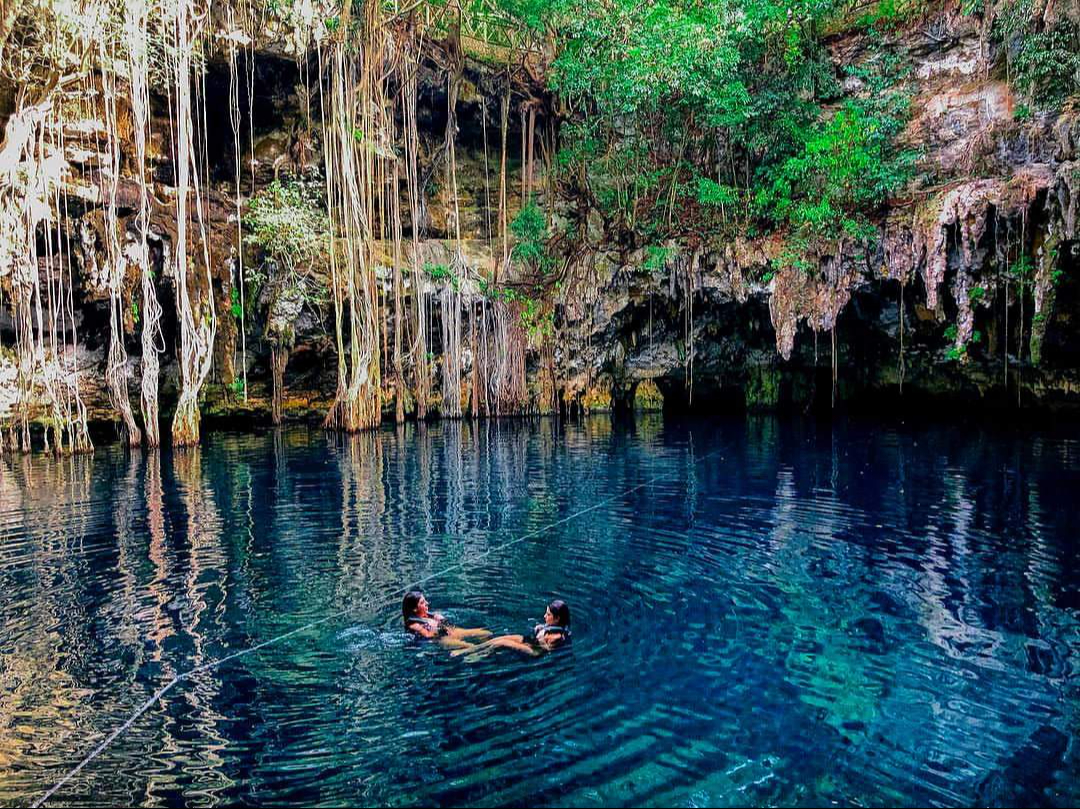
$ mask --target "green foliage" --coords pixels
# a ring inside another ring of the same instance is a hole
[[[979,302],[985,299],[986,293],[986,289],[981,286],[976,286],[969,290],[968,295],[969,301],[973,303]]]
[[[992,33],[995,40],[1003,46],[1011,82],[1038,103],[1048,105],[1061,102],[1066,97],[1080,92],[1080,24],[1065,14],[1059,14],[1048,24],[1041,12],[1045,4],[1030,0],[1012,0],[995,6]]]
[[[692,110],[704,116],[704,124],[716,126],[729,125],[742,119],[749,101],[749,91],[737,71],[740,58],[735,9],[730,3],[633,2],[629,0],[617,0],[611,3],[583,2],[577,4],[580,13],[567,19],[567,44],[556,60],[554,89],[571,98],[591,97],[605,114],[634,115],[672,109]]]
[[[730,214],[734,213],[740,202],[739,190],[734,186],[720,183],[707,177],[698,177],[694,185],[694,196],[698,204],[706,211],[719,211],[722,222],[726,223]]]
[[[872,237],[873,229],[867,215],[909,179],[913,159],[909,154],[892,154],[889,144],[896,133],[896,122],[875,113],[868,102],[849,101],[806,140],[801,151],[786,160],[770,172],[771,183],[758,191],[755,202],[759,210],[778,224],[790,225],[795,240],[809,249],[826,242],[862,242]]]
[[[453,272],[452,268],[445,264],[434,264],[428,263],[423,267],[426,273],[431,280],[437,282],[444,282],[448,281],[454,290],[459,291],[462,279]]]
[[[890,24],[895,22],[900,17],[897,0],[879,0],[879,2],[869,11],[859,18],[858,23],[861,27],[871,28],[877,26]]]
[[[849,72],[864,89],[841,104],[837,72],[822,41],[825,29],[838,18],[852,19],[849,0],[504,0],[497,0],[501,13],[555,51],[549,82],[575,113],[561,131],[562,146],[555,161],[561,180],[575,185],[608,220],[643,244],[737,225],[748,234],[781,228],[791,233],[791,255],[826,248],[826,242],[866,240],[875,209],[911,177],[914,156],[896,147],[896,138],[908,120],[909,97],[896,90],[902,58],[880,33],[920,9],[920,0],[879,0],[863,20],[871,41],[870,56]],[[528,265],[537,262],[542,251],[536,239],[520,240],[514,258]]]
[[[602,157],[604,150],[604,144],[599,136],[598,129],[594,122],[584,121],[567,121],[561,129],[562,146],[556,155],[556,167],[565,174]]]
[[[293,270],[314,265],[324,260],[327,255],[330,238],[329,222],[323,207],[322,189],[315,183],[294,181],[286,182],[276,180],[251,198],[243,222],[250,234],[249,239],[269,257]]]
[[[552,309],[546,306],[542,300],[531,298],[522,298],[521,317],[522,326],[531,341],[536,342],[548,339],[554,336],[554,313]]]
[[[515,240],[515,244],[512,250],[512,259],[520,264],[545,273],[549,272],[555,262],[547,251],[548,224],[542,211],[535,203],[531,202],[523,207],[511,223],[510,228]]]
[[[878,31],[894,28],[900,24],[926,9],[930,0],[881,0],[857,18],[856,23],[857,27]]]
[[[983,335],[981,331],[977,330],[973,331],[970,341],[957,345],[956,341],[958,337],[958,328],[954,323],[945,329],[944,335],[947,340],[954,344],[946,351],[946,358],[951,361],[965,362],[969,356],[969,347],[973,344],[980,344],[983,339]]]
[[[560,18],[563,13],[572,9],[574,3],[563,0],[496,0],[496,6],[506,15],[522,26],[533,31],[542,32],[550,21]]]
[[[140,320],[140,310],[138,302],[136,300],[132,300],[131,305],[132,320],[134,324],[138,324]]]
[[[1034,277],[1035,267],[1033,259],[1028,254],[1022,254],[1008,267],[1008,273],[1020,286],[1023,289],[1030,285]]]
[[[726,206],[733,206],[739,201],[738,192],[733,186],[721,184],[709,178],[699,177],[696,184],[696,200],[704,206],[719,208]]]
[[[651,245],[646,248],[646,254],[642,266],[643,271],[651,275],[663,273],[669,257],[671,253],[671,249],[666,247],[654,245]]]
[[[242,303],[240,299],[239,290],[235,287],[230,288],[230,310],[233,317],[238,320],[242,319],[244,313]]]
[[[267,283],[297,295],[308,305],[318,307],[325,301],[326,291],[320,272],[328,262],[331,241],[329,220],[323,207],[324,201],[323,189],[320,183],[296,181],[284,182],[276,180],[252,196],[242,220],[249,234],[246,239],[260,249],[264,259],[263,263],[249,264],[245,267],[246,297],[247,301],[260,301],[260,291]],[[234,317],[255,316],[255,309],[242,306],[237,288],[231,290],[230,308]]]
[[[541,288],[535,290],[536,297],[525,295],[517,288],[495,286],[481,276],[478,285],[481,293],[490,300],[496,301],[500,300],[519,308],[522,327],[533,342],[553,337],[554,333],[554,310],[544,302]]]

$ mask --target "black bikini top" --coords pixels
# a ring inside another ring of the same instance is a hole
[[[550,635],[555,636],[562,641],[569,641],[571,636],[570,629],[556,625],[543,624],[535,626],[534,635],[537,640],[544,640]]]
[[[417,624],[421,625],[430,630],[442,633],[446,630],[442,621],[438,619],[428,617],[412,616],[406,620],[406,627],[410,628]]]

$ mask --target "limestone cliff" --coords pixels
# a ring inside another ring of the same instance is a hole
[[[418,63],[417,172],[422,194],[413,213],[404,201],[400,242],[382,230],[372,244],[381,331],[383,414],[502,414],[632,406],[636,393],[644,403],[707,409],[889,405],[914,408],[929,397],[972,407],[1067,408],[1080,407],[1080,242],[1077,237],[1080,111],[1075,101],[1034,110],[1019,101],[980,19],[944,2],[888,33],[914,111],[902,139],[918,155],[914,179],[876,215],[869,249],[815,253],[811,273],[779,261],[788,245],[783,229],[763,235],[687,236],[657,247],[639,242],[549,172],[561,128],[574,116],[544,84],[545,55],[527,54],[512,64],[454,31],[426,41]],[[242,419],[322,418],[335,394],[331,266],[312,263],[308,286],[283,284],[279,261],[253,237],[248,219],[253,199],[275,184],[321,183],[327,139],[311,41],[296,37],[297,25],[275,18],[237,52],[234,23],[222,16],[202,74],[205,199],[189,211],[189,229],[203,228],[208,273],[190,276],[215,315],[212,371],[200,395],[204,414]],[[119,223],[124,372],[133,390],[142,383],[139,297],[140,263],[148,260],[161,305],[162,401],[167,413],[179,395],[178,326],[169,253],[177,239],[177,167],[167,100],[154,97],[146,162],[152,175],[146,259],[140,258],[139,190],[129,109],[110,113],[90,84],[52,97],[48,108],[18,107],[16,85],[0,83],[4,208],[10,231],[33,205],[63,207],[65,219],[40,215],[30,276],[46,290],[71,273],[70,346],[39,358],[50,385],[79,392],[91,422],[115,422],[118,412],[105,379],[110,362],[110,203]],[[514,244],[500,215],[520,212],[527,190],[549,217],[545,270],[509,257]],[[846,98],[870,92],[851,69],[874,57],[866,30],[840,27],[824,39]],[[0,424],[10,424],[20,399],[16,319],[0,305]],[[10,301],[21,256],[9,251],[0,275],[4,296]],[[398,145],[373,139],[370,147],[387,166],[405,166]],[[109,114],[119,119],[119,158],[104,147]],[[404,376],[431,378],[422,403],[412,385],[396,390]],[[403,311],[426,323],[422,349],[414,351],[417,336]],[[1070,3],[1054,3],[1044,13],[1078,14]],[[44,424],[51,416],[42,403],[29,416]],[[403,277],[393,269],[407,263],[418,270]],[[23,148],[35,132],[42,149]],[[31,393],[47,399],[39,381]]]

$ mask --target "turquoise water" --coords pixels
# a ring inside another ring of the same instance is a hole
[[[134,714],[132,722],[51,796],[49,805],[152,804],[629,805],[1074,805],[1080,801],[1078,666],[1080,659],[1080,441],[1073,437],[940,426],[829,425],[768,419],[671,423],[652,416],[622,427],[597,417],[564,425],[549,420],[415,425],[347,438],[302,429],[259,435],[210,434],[199,451],[131,455],[114,446],[81,458],[3,458],[0,476],[0,804],[26,805],[38,800]],[[574,610],[571,648],[532,660],[507,651],[471,663],[401,633],[400,590],[424,579],[430,602],[458,623],[518,633],[541,619],[546,599],[562,596]]]

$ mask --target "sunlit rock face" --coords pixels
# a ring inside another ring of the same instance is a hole
[[[703,404],[809,408],[861,402],[900,408],[925,396],[953,399],[979,407],[1038,406],[1073,409],[1080,407],[1080,326],[1074,313],[1080,301],[1080,246],[1077,241],[1080,111],[1074,107],[1017,113],[1022,106],[1004,79],[987,68],[991,61],[976,22],[960,14],[936,18],[901,34],[914,111],[903,140],[918,152],[918,177],[907,194],[890,202],[877,218],[878,240],[868,254],[821,256],[815,275],[776,268],[783,236],[674,248],[661,272],[647,272],[642,251],[616,251],[599,243],[585,261],[589,269],[563,299],[571,389],[584,390],[595,377],[609,375],[619,389],[631,389],[639,379],[657,380],[671,403],[697,400]],[[828,44],[838,68],[859,64],[873,55],[865,36],[839,36]],[[842,84],[845,94],[865,93],[863,81],[851,77]],[[601,232],[604,224],[590,211],[588,232]],[[1020,243],[1030,256],[1018,269],[1015,255]]]
[[[877,238],[872,248],[812,257],[813,275],[780,266],[785,234],[679,241],[657,263],[644,245],[625,241],[617,224],[537,168],[531,196],[549,218],[556,262],[546,287],[554,331],[529,336],[525,411],[630,407],[646,382],[649,403],[673,407],[810,408],[867,402],[900,407],[924,395],[982,406],[1080,407],[1080,261],[1077,232],[1080,185],[1080,109],[1025,110],[994,62],[977,20],[950,12],[897,32],[913,110],[903,141],[919,153],[916,180],[875,215]],[[321,177],[325,165],[324,134],[310,70],[318,22],[328,18],[327,5],[309,1],[289,7],[307,27],[276,18],[251,39],[219,8],[202,88],[207,118],[205,228],[210,290],[219,319],[205,400],[209,413],[250,420],[270,413],[271,346],[290,346],[284,415],[311,419],[333,395],[336,357],[331,306],[259,286],[241,289],[241,274],[263,261],[237,227],[251,197],[274,183]],[[423,271],[403,279],[401,306],[414,308],[417,294],[434,299],[448,283],[439,268],[465,266],[455,290],[464,311],[482,311],[487,299],[481,277],[529,292],[534,279],[516,263],[503,260],[513,246],[498,240],[501,185],[511,216],[523,207],[524,99],[550,99],[540,76],[520,76],[508,118],[506,178],[500,176],[503,71],[470,55],[465,64],[457,105],[456,199],[450,200],[445,153],[447,117],[446,49],[430,42],[419,74],[418,169],[424,190],[415,221],[404,204],[402,256],[385,232],[370,249],[383,302],[392,309],[394,261],[413,260]],[[87,377],[84,394],[92,419],[115,418],[99,374],[106,359],[109,290],[103,212],[107,190],[117,202],[123,256],[134,256],[139,183],[130,158],[121,159],[117,178],[102,147],[105,110],[88,102],[45,133],[59,144],[32,168],[60,192],[70,216],[48,238],[75,256],[73,315],[79,349],[56,359],[66,380]],[[162,304],[162,400],[166,415],[176,395],[177,323],[168,248],[175,235],[176,174],[167,109],[153,104],[147,162],[152,197],[150,255]],[[844,33],[825,40],[847,97],[869,92],[862,80],[844,71],[875,57],[865,33]],[[131,390],[140,384],[139,312],[129,305],[122,314]],[[429,306],[433,391],[439,391],[442,310]],[[15,127],[13,87],[0,85],[0,127]],[[137,298],[138,262],[129,259],[121,271],[125,301]],[[385,413],[393,409],[392,344],[384,348]],[[462,386],[468,388],[475,352],[466,328]],[[13,345],[14,324],[6,313],[0,316],[0,347]],[[50,261],[41,238],[36,273],[47,284]],[[128,157],[134,149],[130,127],[119,126],[119,149]],[[238,85],[238,142],[229,113],[233,81]],[[9,415],[15,397],[0,390],[0,423]],[[1048,3],[1046,15],[1075,13],[1070,3]],[[1028,265],[1015,266],[1018,245],[1029,255]],[[247,379],[247,397],[235,393],[240,378]],[[230,47],[237,53],[234,76],[227,57]]]

